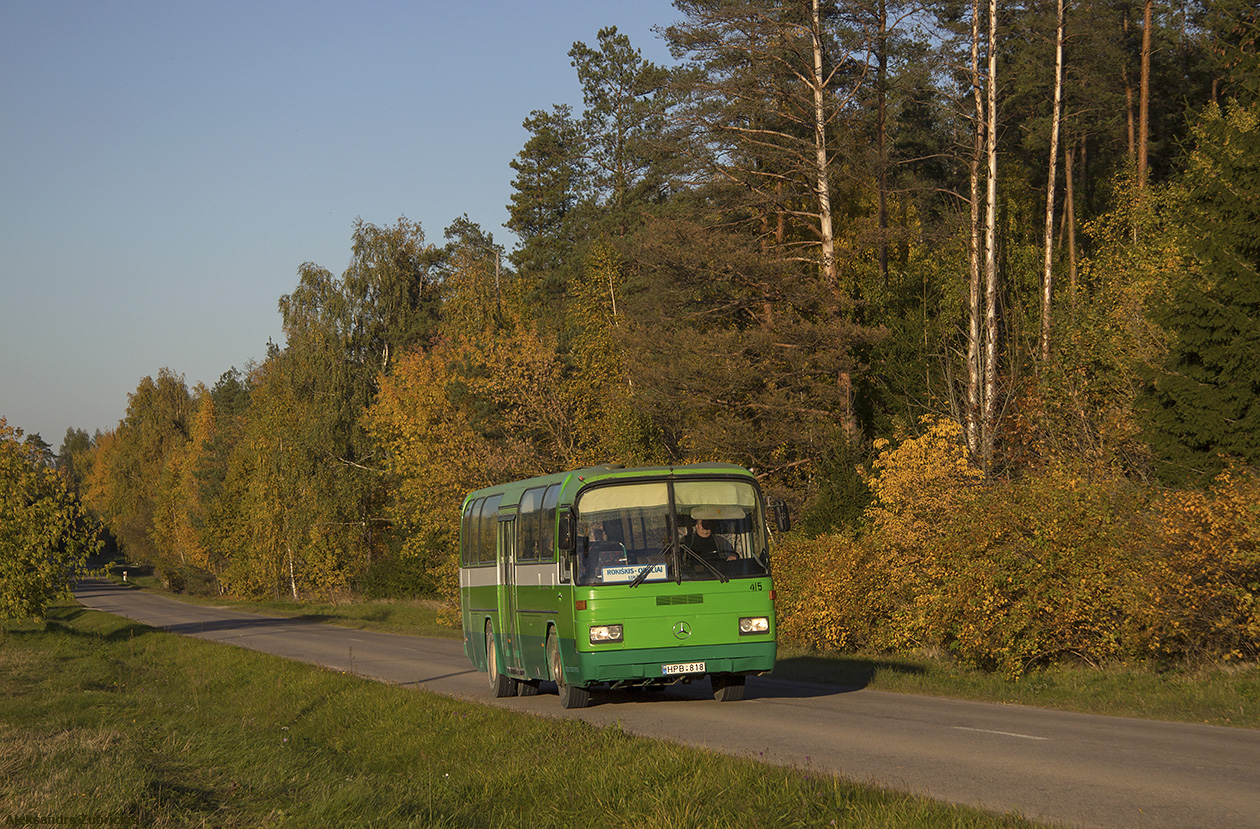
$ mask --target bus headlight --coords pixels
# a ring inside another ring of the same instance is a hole
[[[589,628],[589,640],[592,645],[600,644],[617,643],[623,641],[623,627],[620,623],[613,625],[594,625]]]
[[[750,635],[767,633],[769,629],[769,622],[768,617],[741,617],[739,620],[739,630],[741,635]]]

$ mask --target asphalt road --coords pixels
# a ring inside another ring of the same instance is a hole
[[[177,633],[249,648],[397,684],[545,716],[578,717],[596,724],[618,723],[630,732],[780,764],[822,770],[855,780],[962,804],[1080,827],[1260,827],[1260,730],[1118,718],[864,690],[851,690],[765,678],[750,678],[744,702],[715,703],[705,681],[649,695],[614,692],[593,694],[590,709],[564,711],[553,693],[496,700],[490,696],[486,674],[474,671],[457,641],[370,632],[184,603],[106,582],[84,582],[74,593],[81,604]]]

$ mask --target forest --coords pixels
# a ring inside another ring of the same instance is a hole
[[[780,541],[774,565],[782,639],[827,650],[940,653],[1014,677],[1046,663],[1255,661],[1260,655],[1260,20],[1249,0],[1048,0],[903,3],[895,0],[675,0],[675,22],[657,27],[675,61],[657,66],[613,27],[569,51],[583,107],[541,102],[524,123],[528,138],[511,164],[510,249],[463,215],[436,238],[409,219],[350,227],[351,263],[341,275],[307,262],[278,304],[285,338],[257,361],[192,388],[170,367],[140,381],[117,428],[97,435],[69,429],[59,451],[37,447],[27,457],[62,473],[66,491],[128,560],[152,563],[173,590],[265,597],[354,594],[452,598],[459,508],[464,493],[496,482],[604,462],[636,465],[725,460],[754,469],[767,495],[789,501],[797,528]]]

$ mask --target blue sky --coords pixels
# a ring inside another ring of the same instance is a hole
[[[353,220],[390,225],[401,216],[421,222],[429,241],[439,243],[449,221],[465,213],[510,248],[515,240],[503,227],[513,174],[509,164],[528,137],[521,124],[531,111],[566,102],[580,109],[581,95],[567,52],[577,39],[594,46],[599,28],[614,24],[652,61],[668,63],[668,51],[650,30],[678,17],[668,0],[576,0],[455,2],[299,2],[295,0],[131,1],[0,0],[0,416],[58,448],[67,428],[114,429],[140,379],[168,366],[191,387],[264,355],[268,340],[283,343],[276,301],[296,286],[298,266],[309,260],[339,274],[348,263]]]

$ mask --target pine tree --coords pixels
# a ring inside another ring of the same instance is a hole
[[[1196,149],[1183,179],[1185,246],[1192,256],[1191,270],[1162,312],[1159,320],[1174,338],[1164,365],[1155,373],[1145,404],[1152,447],[1163,462],[1164,477],[1179,479],[1196,473],[1210,475],[1219,469],[1222,455],[1260,464],[1260,306],[1260,106],[1233,102],[1224,110],[1210,105],[1195,128]]]
[[[574,243],[567,230],[571,224],[569,218],[583,197],[583,187],[589,176],[583,157],[585,146],[579,126],[572,118],[569,105],[555,105],[551,112],[535,109],[522,125],[532,134],[510,165],[516,174],[508,207],[509,219],[505,226],[519,236],[523,245],[509,257],[521,272],[545,272],[555,270],[564,264]]]

